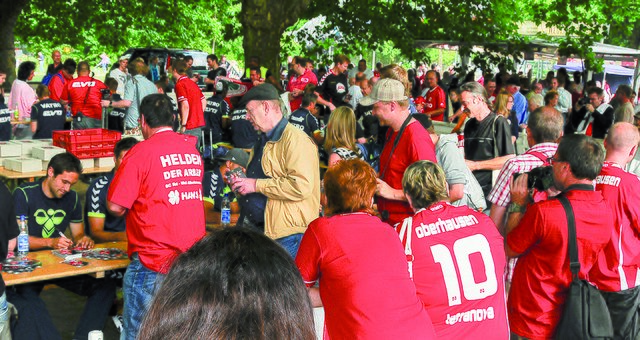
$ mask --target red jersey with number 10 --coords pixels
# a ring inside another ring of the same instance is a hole
[[[640,178],[634,174],[627,172],[617,164],[609,162],[604,162],[600,175],[596,179],[596,190],[601,192],[604,198],[611,205],[615,220],[614,226],[612,229],[611,240],[600,254],[596,263],[589,275],[590,280],[597,285],[599,289],[607,291],[620,291],[635,287],[640,283],[640,275],[638,275],[640,260],[640,240],[638,236],[639,232],[640,206]]]
[[[445,203],[436,203],[430,207],[417,212],[413,218],[411,230],[411,246],[413,258],[412,264],[413,280],[416,286],[418,295],[423,302],[432,320],[438,338],[453,339],[469,339],[481,336],[485,339],[505,339],[509,338],[504,285],[504,273],[506,264],[503,239],[493,222],[485,215],[465,206],[455,207]],[[406,246],[406,235],[400,235],[403,242]],[[396,229],[401,232],[402,223]]]

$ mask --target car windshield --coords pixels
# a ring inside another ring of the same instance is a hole
[[[192,68],[205,69],[207,68],[207,54],[202,52],[191,52],[185,51],[184,53],[185,55],[189,55],[193,57],[193,63]]]

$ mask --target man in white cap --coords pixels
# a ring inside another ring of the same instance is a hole
[[[389,126],[384,147],[380,156],[379,178],[376,192],[378,208],[384,221],[392,225],[401,222],[405,218],[414,214],[402,190],[402,179],[405,169],[413,163],[419,160],[429,160],[436,163],[435,147],[427,132],[420,123],[413,119],[408,110],[409,100],[404,94],[405,90],[403,84],[395,79],[380,79],[375,85],[370,95],[361,99],[360,104],[365,106],[373,105],[372,114],[378,118],[381,126]]]
[[[132,55],[126,54],[119,58],[119,64],[118,68],[114,68],[109,74],[109,77],[116,79],[118,83],[118,86],[116,92],[122,96],[124,96],[124,88],[126,81],[128,77],[128,70],[127,72],[128,61]]]

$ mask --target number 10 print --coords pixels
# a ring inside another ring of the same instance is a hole
[[[456,240],[453,245],[453,253],[455,256],[455,264],[450,250],[444,244],[439,244],[431,246],[431,252],[435,262],[440,264],[444,279],[448,297],[449,306],[458,305],[462,303],[461,298],[461,290],[458,281],[459,275],[465,299],[470,300],[479,300],[492,295],[496,293],[498,288],[497,278],[495,272],[495,265],[493,261],[489,244],[486,238],[481,233]],[[486,279],[484,282],[476,282],[471,265],[470,254],[479,253],[483,260]],[[455,270],[457,265],[458,271]]]

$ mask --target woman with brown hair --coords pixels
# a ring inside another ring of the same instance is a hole
[[[299,273],[289,254],[281,247],[263,234],[247,229],[237,227],[215,230],[178,257],[156,293],[141,327],[138,340],[177,339],[283,339],[316,340],[310,301]]]
[[[365,162],[358,159],[339,161],[325,173],[325,191],[328,201],[326,209],[327,217],[318,218],[310,224],[302,239],[296,261],[303,279],[309,288],[309,294],[315,306],[325,306],[325,330],[331,339],[431,339],[435,337],[431,320],[416,295],[415,287],[408,274],[406,258],[396,232],[372,213],[373,198],[376,188],[376,172]],[[319,288],[311,288],[319,280]]]
[[[328,161],[329,168],[341,160],[357,158],[364,158],[359,148],[356,144],[355,134],[356,128],[356,124],[355,115],[352,109],[343,105],[332,112],[327,125],[325,140],[323,147],[325,151],[329,154]]]

